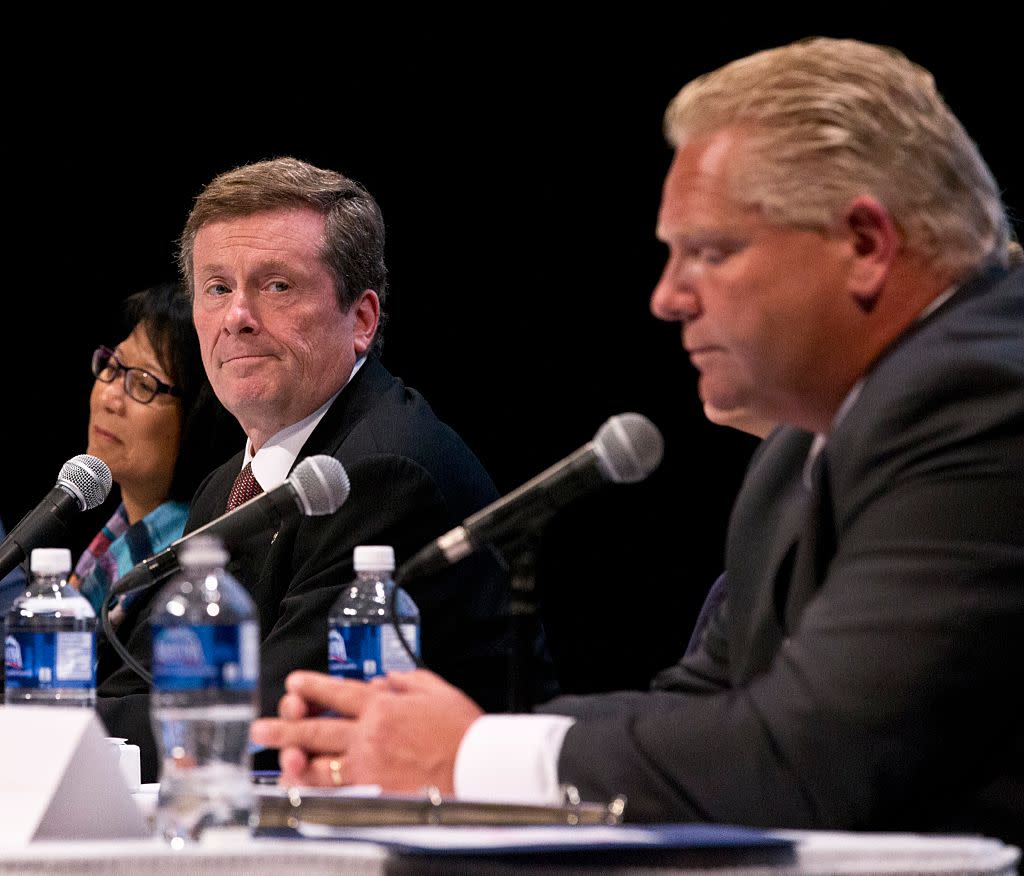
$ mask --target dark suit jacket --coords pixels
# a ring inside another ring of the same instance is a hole
[[[372,356],[340,395],[305,444],[298,458],[325,452],[341,460],[351,480],[351,497],[335,514],[324,517],[300,517],[234,551],[228,569],[247,587],[257,606],[261,632],[262,714],[275,714],[286,674],[299,667],[327,671],[327,615],[342,586],[356,577],[352,567],[353,547],[362,544],[392,544],[399,564],[421,547],[497,497],[495,487],[477,459],[454,431],[439,421],[424,399],[394,377]],[[492,560],[481,554],[441,574],[409,582],[409,591],[421,611],[423,661],[488,709],[504,707],[507,664],[506,583]],[[148,728],[148,689],[116,656],[109,647],[101,652],[97,708],[113,735],[126,737],[143,747],[143,778],[156,776],[156,754]],[[187,532],[224,514],[229,490],[242,464],[240,455],[212,473],[200,487],[192,503]],[[156,589],[133,604],[117,633],[133,654],[148,667],[151,647],[148,621]]]
[[[656,691],[555,699],[544,710],[577,716],[560,753],[559,776],[595,800],[626,793],[628,817],[641,820],[704,820],[778,826],[853,829],[974,830],[1019,841],[1024,829],[1024,571],[1024,271],[992,270],[966,285],[932,315],[911,328],[873,366],[854,405],[833,431],[815,467],[810,492],[801,479],[812,435],[792,429],[779,429],[759,447],[733,509],[727,541],[728,596],[711,621],[697,652],[657,677]]]

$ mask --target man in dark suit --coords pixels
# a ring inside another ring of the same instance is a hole
[[[209,476],[193,498],[186,532],[200,527],[246,499],[283,482],[297,461],[314,454],[334,455],[345,467],[351,483],[350,499],[333,515],[294,519],[234,550],[228,568],[247,588],[257,605],[261,634],[261,690],[264,713],[273,713],[290,669],[327,667],[327,615],[333,602],[354,576],[351,553],[359,544],[388,544],[400,561],[498,496],[488,474],[456,433],[437,419],[424,398],[391,375],[376,357],[386,282],[383,223],[376,202],[361,186],[341,175],[288,158],[238,168],[213,180],[197,198],[181,239],[181,267],[193,295],[193,311],[206,372],[219,399],[241,424],[248,439],[244,451]],[[483,559],[474,567],[416,580],[409,589],[421,612],[424,662],[477,700],[499,709],[505,701],[507,627],[504,584],[495,564]],[[157,757],[148,726],[148,690],[110,648],[101,650],[97,708],[113,734],[127,737],[142,746],[144,779],[156,777]],[[148,621],[158,587],[132,603],[117,633],[135,656],[148,664],[151,647]],[[552,677],[539,675],[539,688]]]
[[[670,253],[650,306],[658,318],[678,322],[706,404],[784,424],[759,447],[734,508],[727,538],[726,591],[695,652],[658,676],[652,691],[555,699],[537,716],[489,716],[425,672],[400,675],[375,688],[300,672],[289,678],[278,721],[258,722],[253,737],[280,745],[287,778],[327,783],[331,777],[407,789],[428,782],[461,795],[553,800],[560,781],[575,784],[587,800],[627,795],[626,816],[638,820],[704,820],[785,827],[976,831],[1019,840],[1024,829],[1024,724],[1018,716],[1024,681],[1024,269],[1008,270],[1009,225],[990,171],[926,73],[897,52],[852,41],[819,39],[749,56],[688,84],[668,109],[665,126],[676,153],[664,187],[657,231]],[[325,725],[309,717],[326,704],[347,717]],[[431,739],[416,746],[416,726],[430,725]]]

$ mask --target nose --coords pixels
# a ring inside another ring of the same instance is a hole
[[[658,319],[669,322],[682,322],[694,319],[701,311],[700,302],[695,285],[684,266],[674,258],[670,258],[662,274],[651,295],[650,304],[651,313]]]
[[[125,385],[125,372],[119,372],[113,381],[105,382],[95,379],[96,390],[105,409],[112,412],[119,412],[124,410],[126,398]]]
[[[254,333],[258,332],[260,324],[255,296],[243,291],[237,291],[231,296],[231,300],[224,319],[224,329],[229,334]]]

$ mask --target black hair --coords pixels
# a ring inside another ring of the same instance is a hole
[[[179,389],[182,414],[179,450],[168,498],[175,501],[189,502],[203,478],[242,447],[245,437],[238,423],[223,407],[214,395],[202,365],[197,335],[193,323],[190,297],[179,282],[167,282],[152,286],[128,297],[123,308],[125,326],[128,334],[137,327],[142,326],[172,385]]]

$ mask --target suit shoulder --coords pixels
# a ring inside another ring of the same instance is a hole
[[[483,466],[458,432],[438,417],[429,403],[422,394],[395,379],[395,383],[353,427],[343,446],[350,449],[361,448],[369,452],[388,453],[414,460],[429,469],[454,464],[476,468],[483,470]]]
[[[841,476],[844,472],[851,480],[868,479],[889,489],[908,478],[975,476],[1012,477],[1024,467],[1024,284],[1011,276],[980,290],[968,290],[962,301],[954,297],[930,318],[915,328],[873,367],[849,413],[838,425],[829,440],[829,454]]]

